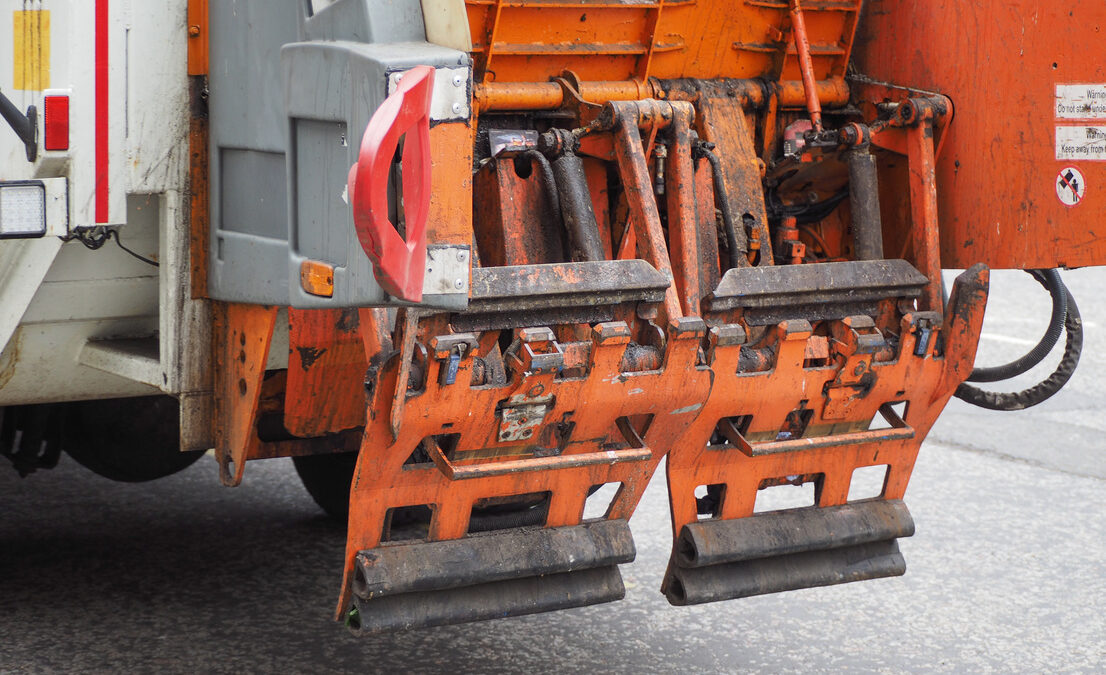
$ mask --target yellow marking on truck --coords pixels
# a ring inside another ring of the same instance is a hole
[[[50,10],[19,10],[13,12],[13,88],[20,90],[41,91],[50,87]]]

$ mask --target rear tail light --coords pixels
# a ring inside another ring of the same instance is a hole
[[[69,149],[69,95],[47,94],[44,98],[44,149],[48,151],[63,151]]]

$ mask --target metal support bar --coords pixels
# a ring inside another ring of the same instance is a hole
[[[449,480],[458,480],[482,478],[537,471],[550,471],[602,464],[613,464],[623,462],[648,461],[652,456],[652,451],[647,448],[636,448],[546,457],[536,457],[525,459],[502,461],[472,465],[456,465],[448,460],[432,437],[426,440],[426,446],[432,460]]]
[[[0,114],[13,130],[24,144],[27,161],[34,162],[37,156],[37,143],[38,135],[37,110],[35,106],[29,106],[25,114],[19,111],[11,101],[0,91]]]
[[[608,104],[610,113],[617,122],[615,137],[615,150],[630,209],[630,219],[636,234],[638,244],[645,258],[660,272],[672,278],[673,272],[645,157],[638,125],[643,113],[636,102]],[[675,320],[683,315],[676,289],[673,284],[665,293],[664,309],[668,320]],[[659,106],[660,102],[653,101],[653,106]]]
[[[556,109],[567,103],[564,88],[556,82],[482,82],[474,86],[474,101],[480,112],[515,110],[537,110]],[[651,78],[646,81],[633,80],[580,82],[578,89],[581,99],[591,103],[602,104],[612,101],[633,101],[661,97],[678,101],[683,94],[680,87],[687,81],[675,80],[658,80]],[[765,89],[774,89],[781,107],[802,107],[807,102],[803,82],[795,81],[765,83],[760,80],[724,80],[718,80],[721,87],[731,91],[748,107],[760,107],[770,98]],[[838,107],[847,104],[849,99],[849,86],[841,76],[815,82],[815,89],[822,104],[828,107]]]

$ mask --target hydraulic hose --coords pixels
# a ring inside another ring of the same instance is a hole
[[[1083,334],[1081,318],[1075,300],[1061,280],[1060,284],[1066,304],[1064,327],[1067,335],[1063,355],[1055,370],[1046,379],[1034,386],[1018,392],[988,392],[965,383],[959,386],[954,395],[958,398],[979,407],[993,410],[1008,411],[1019,410],[1034,406],[1046,400],[1058,392],[1069,380],[1078,364],[1083,342]],[[1046,276],[1043,271],[1035,270],[1030,273],[1041,283],[1047,286]]]
[[[548,159],[542,154],[534,150],[529,150],[522,154],[523,157],[532,160],[538,164],[546,196],[548,200],[551,213],[554,222],[561,223],[562,219],[560,201],[555,178],[552,167]]]
[[[739,232],[731,210],[719,158],[708,147],[702,146],[700,150],[702,156],[706,158],[711,165],[713,185],[717,204],[721,212],[728,248],[731,268],[741,267],[747,264],[744,257],[748,247],[745,241],[744,231]]]
[[[1057,269],[1046,269],[1044,270],[1027,270],[1038,282],[1045,286],[1052,298],[1052,311],[1049,324],[1044,335],[1031,351],[1015,361],[1003,365],[992,367],[975,368],[967,380],[971,382],[996,382],[1009,379],[1026,372],[1040,363],[1051,351],[1057,342],[1065,326],[1065,321],[1068,311],[1068,292]]]

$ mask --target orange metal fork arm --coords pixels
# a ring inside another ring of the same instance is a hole
[[[919,309],[937,311],[942,309],[940,241],[937,205],[938,201],[936,182],[936,158],[940,145],[936,138],[937,132],[948,120],[951,104],[947,98],[940,96],[911,98],[900,103],[895,115],[884,125],[875,127],[872,144],[905,155],[908,159],[908,168],[911,220],[909,243],[913,251],[912,262],[929,280],[919,304]]]
[[[660,216],[642,146],[642,140],[638,128],[638,117],[635,104],[608,104],[613,106],[617,121],[615,133],[615,150],[630,209],[630,219],[635,232],[636,239],[645,259],[651,263],[656,269],[672,278],[673,270],[663,232]],[[682,316],[682,309],[675,285],[670,285],[666,292],[664,304],[665,314],[670,321]]]
[[[694,182],[694,171],[690,141],[691,110],[681,106],[675,109],[672,124],[672,149],[668,156],[669,175],[668,184],[668,214],[670,249],[676,289],[682,301],[685,316],[696,316],[700,315],[699,234]]]
[[[937,200],[932,122],[928,122],[908,129],[907,133],[912,219],[911,233],[915,265],[929,280],[919,304],[921,309],[937,311],[942,307],[940,284],[941,271],[939,234],[937,224]]]

